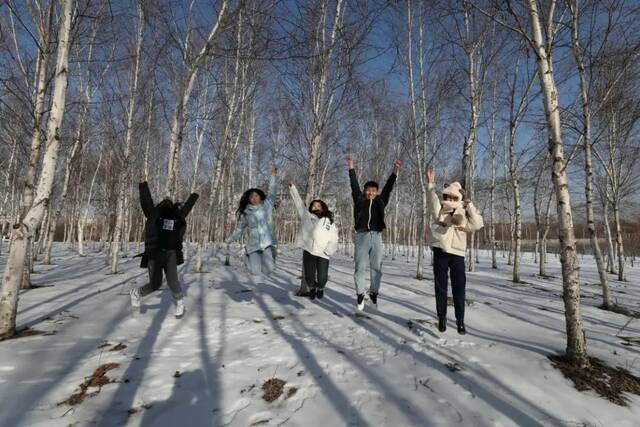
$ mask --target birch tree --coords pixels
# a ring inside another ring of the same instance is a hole
[[[126,201],[130,186],[130,163],[131,147],[133,131],[133,124],[136,107],[136,99],[138,92],[138,85],[140,74],[140,68],[145,20],[143,4],[143,0],[137,0],[136,4],[137,18],[135,44],[134,63],[132,68],[129,86],[129,98],[126,113],[127,115],[122,169],[117,186],[117,194],[116,221],[110,253],[111,259],[111,273],[116,274],[118,270],[119,251],[120,247],[119,243],[121,238],[124,221]],[[127,232],[124,237],[128,243],[129,237]]]
[[[50,37],[53,32],[53,25],[55,1],[49,0],[46,9],[37,4],[38,19],[37,24],[38,38],[37,42],[35,74],[32,97],[33,112],[30,154],[26,176],[26,180],[21,199],[21,219],[25,217],[33,202],[38,168],[40,159],[42,136],[42,123],[45,105],[45,99],[49,85],[48,74],[49,50]],[[31,287],[29,274],[31,262],[27,259],[28,267],[23,269],[21,288],[27,288]],[[13,24],[12,27],[15,46],[20,69],[25,70],[19,51],[16,33]],[[7,3],[13,23],[13,16],[17,13],[12,1]],[[32,243],[31,236],[27,236],[27,252],[30,252]],[[26,78],[28,87],[31,86]]]
[[[179,161],[184,134],[185,122],[185,110],[190,99],[194,84],[199,73],[220,34],[230,22],[244,7],[245,0],[240,0],[233,9],[230,9],[230,0],[222,0],[215,22],[212,26],[200,50],[191,58],[192,28],[188,28],[184,44],[185,48],[183,60],[187,65],[184,75],[179,83],[173,117],[169,150],[167,175],[165,189],[165,196],[173,197],[177,196],[179,169]]]
[[[513,237],[514,241],[513,252],[513,270],[512,279],[514,283],[520,283],[520,269],[522,237],[522,216],[521,201],[520,178],[518,168],[518,155],[516,144],[516,136],[519,125],[526,111],[529,100],[529,93],[536,77],[536,73],[531,73],[524,81],[524,87],[521,93],[518,93],[518,86],[523,83],[519,82],[520,65],[519,61],[516,61],[513,75],[513,79],[509,93],[509,171],[509,176],[511,180],[511,188],[513,192],[514,210],[514,230]]]
[[[579,76],[579,88],[582,107],[582,135],[584,155],[586,218],[591,247],[596,264],[602,289],[603,308],[608,309],[611,303],[610,291],[605,267],[597,235],[593,207],[593,195],[592,132],[592,111],[584,55],[579,36],[579,7],[578,0],[566,0],[571,12],[571,35],[572,49]]]
[[[43,165],[33,203],[19,223],[14,226],[14,241],[9,254],[3,277],[2,286],[0,290],[0,338],[6,338],[11,336],[15,333],[19,286],[27,253],[28,239],[33,236],[33,230],[41,222],[48,204],[53,184],[60,142],[60,130],[65,110],[65,102],[68,79],[68,61],[70,46],[70,34],[72,23],[73,0],[61,1],[62,9],[59,22],[57,56],[50,111],[47,124],[46,138],[47,144],[43,160]]]
[[[507,0],[505,5],[512,22],[504,21],[497,12],[492,14],[476,6],[475,7],[504,27],[520,36],[528,45],[536,60],[538,71],[538,77],[542,95],[548,134],[548,146],[551,162],[552,179],[555,192],[561,265],[563,281],[563,297],[565,312],[567,339],[566,356],[571,363],[579,367],[586,367],[590,365],[581,314],[579,272],[569,184],[567,177],[558,92],[554,71],[554,59],[552,51],[557,30],[555,16],[557,1],[553,0],[544,3],[545,8],[540,12],[538,0],[524,0],[521,8],[511,0]]]

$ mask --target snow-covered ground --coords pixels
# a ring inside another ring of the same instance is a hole
[[[34,283],[44,287],[21,294],[18,325],[55,333],[0,342],[0,426],[132,425],[151,426],[287,425],[292,426],[506,426],[565,425],[640,426],[640,396],[629,396],[629,407],[617,406],[591,392],[581,393],[550,364],[547,355],[564,351],[565,339],[558,260],[552,258],[548,271],[557,278],[548,281],[535,276],[536,268],[529,254],[525,255],[521,285],[508,282],[509,270],[503,257],[500,271],[491,270],[484,258],[477,272],[468,274],[468,297],[475,302],[467,308],[468,335],[462,337],[452,328],[441,335],[434,326],[435,301],[430,271],[424,281],[416,281],[414,262],[386,260],[378,312],[367,307],[364,317],[354,316],[353,262],[340,256],[332,261],[327,295],[321,302],[293,297],[299,278],[301,256],[296,250],[282,249],[275,276],[254,288],[238,258],[228,267],[221,265],[222,254],[210,254],[204,274],[194,274],[190,262],[182,267],[181,276],[186,293],[187,313],[183,319],[174,319],[171,295],[164,284],[162,291],[146,298],[141,312],[134,312],[129,304],[129,288],[145,283],[145,271],[138,268],[138,259],[122,260],[122,275],[108,275],[103,254],[81,258],[59,247],[54,266],[37,266]],[[640,347],[626,345],[616,335],[629,318],[595,308],[600,302],[594,265],[586,258],[582,260],[584,318],[590,354],[640,376]],[[77,406],[61,405],[99,365],[115,362],[120,365],[106,374],[115,380]],[[629,268],[629,283],[612,282],[615,298],[630,309],[640,308],[640,267]],[[263,398],[262,384],[274,376],[285,381],[284,395],[269,404]],[[619,335],[640,336],[640,320],[635,320]],[[119,342],[127,348],[110,351]],[[0,257],[0,272],[7,257]],[[448,318],[454,324],[452,306]]]

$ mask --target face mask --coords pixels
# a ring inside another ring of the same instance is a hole
[[[449,212],[459,208],[462,207],[462,202],[458,201],[454,201],[446,200],[441,203],[443,212],[444,211]]]

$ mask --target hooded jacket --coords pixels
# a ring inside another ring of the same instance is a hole
[[[467,203],[465,208],[462,202],[445,202],[441,203],[436,192],[435,184],[428,184],[428,192],[427,196],[428,208],[428,222],[431,235],[431,246],[439,248],[443,251],[450,254],[464,257],[466,255],[467,239],[467,233],[476,231],[481,229],[484,225],[482,217],[476,208],[472,203]]]
[[[392,173],[388,179],[381,193],[372,200],[366,199],[359,185],[356,173],[354,169],[349,169],[350,182],[354,204],[354,222],[356,232],[370,232],[368,231],[382,232],[386,227],[384,219],[385,213],[385,209],[389,202],[390,196],[396,180],[396,174]]]
[[[296,187],[293,184],[290,188],[290,193],[299,217],[301,221],[300,229],[297,235],[296,245],[313,255],[321,258],[328,259],[336,252],[338,243],[338,230],[334,223],[328,218],[320,218],[306,209],[303,200],[302,200]]]
[[[196,193],[191,194],[185,203],[180,207],[169,208],[155,205],[152,198],[147,182],[139,183],[140,203],[146,219],[145,226],[145,251],[142,256],[141,267],[146,269],[149,258],[153,258],[161,250],[175,250],[177,253],[178,265],[184,263],[184,259],[182,251],[183,247],[182,242],[186,229],[186,218],[190,212],[199,197]]]
[[[277,200],[279,191],[277,177],[273,175],[270,177],[269,190],[266,199],[257,205],[249,204],[243,213],[239,215],[238,223],[234,231],[225,240],[226,243],[230,243],[239,239],[247,229],[249,236],[245,248],[247,254],[264,250],[269,247],[277,245],[277,239],[273,231],[273,219],[274,207]]]

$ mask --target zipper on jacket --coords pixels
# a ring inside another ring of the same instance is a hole
[[[370,230],[371,212],[372,208],[372,199],[370,199],[369,211],[369,215],[368,220],[367,229]]]

